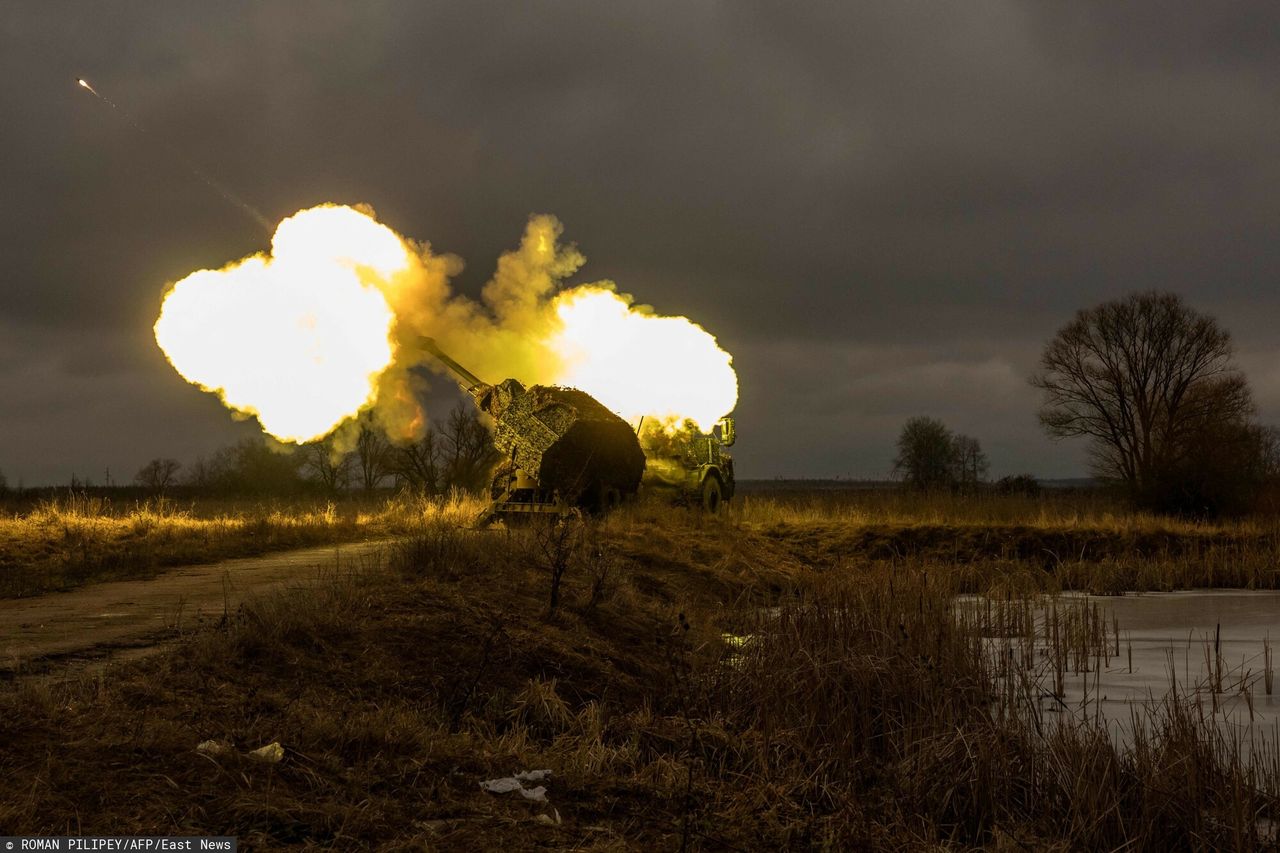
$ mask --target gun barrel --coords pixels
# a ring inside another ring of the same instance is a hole
[[[460,386],[469,393],[473,393],[478,387],[488,385],[449,356],[438,346],[433,338],[420,336],[419,341],[422,347],[453,372]]]

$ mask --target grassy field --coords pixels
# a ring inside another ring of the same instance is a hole
[[[1039,564],[1051,574],[1049,585],[1097,592],[1213,586],[1280,587],[1280,518],[1249,518],[1216,525],[1128,512],[1106,495],[1084,492],[1047,493],[1039,498],[1001,495],[924,495],[881,489],[754,491],[736,499],[729,522],[738,529],[767,532],[810,560],[858,562],[929,560],[969,567],[980,575],[999,570],[1000,562]],[[104,580],[145,578],[172,567],[300,547],[405,535],[428,518],[442,517],[464,524],[481,509],[481,501],[458,494],[444,501],[401,496],[288,501],[164,500],[120,501],[71,493],[0,513],[0,598],[28,596]],[[641,504],[630,515],[658,520],[665,508]]]
[[[1208,526],[1126,515],[1096,499],[983,499],[793,495],[749,497],[728,519],[710,519],[664,506],[635,506],[598,523],[517,532],[464,530],[452,518],[422,515],[383,566],[337,577],[317,590],[261,598],[218,627],[183,636],[174,651],[95,674],[19,679],[0,690],[0,828],[45,833],[235,834],[247,848],[667,850],[854,849],[1257,849],[1271,844],[1280,802],[1280,757],[1253,757],[1192,710],[1172,702],[1153,710],[1131,748],[1119,749],[1085,721],[1049,721],[1027,710],[1032,689],[986,651],[1007,616],[956,619],[955,595],[973,591],[1005,597],[1078,586],[1280,585],[1273,523],[1263,519]],[[480,781],[547,768],[546,803],[481,790]],[[276,742],[284,749],[278,762],[258,760],[250,752]],[[550,612],[552,577],[562,576],[558,607]]]
[[[967,592],[980,592],[1001,579],[1046,591],[1080,590],[1095,593],[1225,587],[1280,589],[1280,516],[1257,516],[1218,522],[1196,521],[1131,512],[1103,493],[1047,491],[1043,496],[921,494],[883,490],[828,490],[809,492],[793,491],[745,495],[734,510],[737,527],[761,532],[786,544],[811,565],[933,565],[955,577]]]
[[[0,598],[28,596],[98,581],[143,578],[172,567],[301,547],[399,535],[409,532],[426,517],[439,515],[461,521],[479,509],[479,503],[458,495],[442,504],[403,496],[335,501],[229,501],[209,500],[182,502],[160,499],[126,502],[71,493],[0,515]]]

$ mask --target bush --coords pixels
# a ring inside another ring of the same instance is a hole
[[[1032,474],[1020,474],[1000,478],[995,484],[995,488],[998,493],[1004,495],[1020,495],[1030,497],[1037,497],[1041,494],[1042,488],[1039,482]]]
[[[1161,466],[1147,486],[1136,493],[1136,503],[1141,508],[1160,513],[1198,517],[1238,516],[1253,510],[1258,504],[1268,484],[1276,481],[1276,438],[1273,430],[1247,424],[1223,423],[1202,430],[1186,439],[1187,449],[1176,459]]]

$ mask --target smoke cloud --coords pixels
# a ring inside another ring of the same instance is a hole
[[[632,422],[650,416],[672,424],[692,419],[705,430],[736,405],[737,385],[731,358],[703,328],[684,318],[661,317],[607,281],[565,286],[587,259],[574,245],[562,242],[563,226],[551,215],[532,216],[517,247],[501,255],[478,301],[453,293],[449,282],[464,266],[459,258],[403,236],[378,222],[371,207],[325,205],[296,213],[278,226],[270,254],[254,255],[216,271],[198,271],[174,285],[165,297],[155,338],[177,370],[191,382],[219,395],[232,410],[257,416],[266,431],[280,439],[300,443],[333,434],[339,447],[353,443],[355,418],[365,412],[394,442],[419,438],[430,421],[421,406],[425,368],[440,373],[440,366],[419,346],[419,337],[429,336],[486,382],[513,377],[526,384],[569,384],[588,392]]]

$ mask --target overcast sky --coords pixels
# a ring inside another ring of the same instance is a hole
[[[663,313],[685,314],[705,325],[733,355],[740,379],[738,469],[741,476],[885,476],[902,422],[925,413],[983,441],[996,475],[1026,471],[1051,478],[1084,474],[1084,447],[1047,441],[1036,424],[1037,393],[1026,383],[1043,343],[1078,309],[1144,287],[1174,290],[1231,328],[1265,421],[1280,421],[1279,241],[1280,205],[1280,5],[1204,4],[1029,3],[643,3],[209,2],[158,0],[154,2],[8,2],[0,10],[0,471],[29,485],[111,474],[125,482],[151,456],[191,459],[253,431],[169,368],[150,334],[165,283],[266,247],[263,228],[191,175],[185,157],[273,219],[319,202],[369,202],[394,229],[468,260],[460,287],[473,293],[534,212],[554,213],[588,258],[579,280],[611,279]],[[81,74],[148,130],[141,134],[74,84]]]

